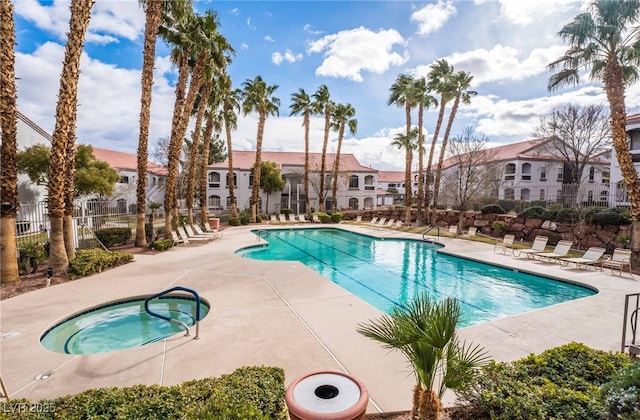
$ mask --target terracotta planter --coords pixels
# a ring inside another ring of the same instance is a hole
[[[368,391],[362,382],[351,376],[342,372],[334,371],[320,371],[304,375],[291,383],[286,392],[285,399],[291,420],[341,420],[364,419],[369,399]]]
[[[219,224],[220,220],[221,219],[212,217],[208,219],[209,224],[211,229],[218,230],[219,228]]]

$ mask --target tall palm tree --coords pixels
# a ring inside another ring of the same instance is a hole
[[[237,112],[239,112],[241,107],[242,93],[241,89],[233,89],[231,78],[226,74],[220,78],[220,83],[222,106],[221,114],[224,124],[227,143],[228,177],[229,193],[232,217],[237,218],[238,216],[237,205],[235,195],[235,189],[233,155],[232,131],[237,130]]]
[[[405,149],[405,205],[410,208],[411,202],[407,203],[407,189],[411,187],[411,172],[412,167],[413,153],[417,148],[416,139],[419,129],[415,128],[410,130],[409,134],[398,133],[394,138],[394,141],[390,144],[400,149]]]
[[[332,197],[332,207],[335,212],[337,209],[337,188],[340,163],[340,159],[342,143],[346,127],[349,126],[349,131],[353,136],[357,131],[358,122],[356,118],[354,118],[356,112],[351,104],[336,104],[333,110],[332,117],[331,128],[338,132],[338,142],[335,156],[333,174]]]
[[[387,101],[388,106],[394,104],[399,107],[404,107],[405,113],[405,121],[406,125],[405,136],[409,136],[411,131],[411,110],[416,104],[415,82],[412,76],[404,74],[400,74],[390,88],[390,95]],[[412,192],[411,172],[408,178],[405,175],[405,205],[406,207],[405,222],[410,224],[411,218]]]
[[[312,106],[313,114],[324,115],[324,133],[321,157],[319,196],[319,211],[324,211],[324,200],[326,185],[325,187],[326,159],[326,153],[328,144],[330,125],[330,121],[333,104],[330,98],[330,93],[328,87],[323,84],[318,89],[312,96],[313,100]]]
[[[179,16],[191,9],[191,0],[139,0],[139,3],[145,7],[145,28],[143,58],[143,64],[141,76],[141,108],[139,122],[139,139],[137,153],[137,210],[135,247],[146,247],[145,221],[148,153],[148,143],[153,80],[153,72],[155,60],[155,51],[158,32],[162,19],[163,8],[167,15]]]
[[[257,207],[259,203],[260,180],[261,166],[261,155],[264,130],[267,117],[273,115],[279,115],[280,99],[272,95],[279,85],[267,85],[261,76],[256,76],[254,80],[248,79],[243,83],[243,94],[242,111],[245,116],[252,112],[257,112],[259,117],[256,139],[256,157],[253,170],[253,179],[251,205],[251,222],[256,224],[257,216]]]
[[[556,71],[548,81],[548,90],[554,90],[562,86],[579,84],[581,72],[590,68],[589,76],[593,80],[602,81],[610,108],[612,141],[626,187],[631,209],[632,232],[631,239],[632,249],[636,252],[640,251],[640,183],[631,156],[626,134],[625,87],[639,79],[638,66],[640,62],[640,39],[638,29],[640,2],[636,0],[630,1],[615,1],[597,0],[591,3],[589,11],[580,14],[562,28],[558,34],[561,39],[570,45],[564,55],[548,65],[549,70]]]
[[[20,282],[16,244],[16,217],[19,206],[17,188],[18,179],[17,172],[17,130],[18,112],[16,103],[17,91],[15,80],[15,24],[13,14],[13,4],[11,0],[0,0],[0,58],[0,109],[0,127],[2,134],[2,142],[0,152],[0,158],[2,162],[0,166],[0,196],[2,200],[0,208],[0,280],[2,285]]]
[[[450,133],[460,102],[464,104],[469,104],[473,96],[477,95],[477,92],[469,89],[473,76],[468,72],[459,71],[451,77],[451,91],[455,96],[454,102],[450,114],[443,138],[435,177],[433,199],[434,203],[437,203],[442,172],[442,167],[448,140]],[[431,224],[435,226],[437,218],[435,210],[432,215]]]
[[[219,86],[215,85],[208,99],[208,103],[205,117],[206,121],[203,136],[203,144],[201,166],[199,187],[200,205],[200,217],[202,224],[206,223],[208,214],[207,195],[207,183],[209,159],[208,160],[210,146],[213,136],[214,128],[217,134],[221,132],[222,118],[219,108],[221,99],[220,96]]]
[[[447,389],[462,391],[470,389],[473,384],[473,380],[479,368],[489,360],[482,347],[468,343],[460,343],[456,333],[456,327],[461,314],[459,302],[451,297],[438,301],[432,300],[427,293],[416,295],[414,300],[402,307],[398,306],[394,307],[391,314],[358,326],[358,332],[383,344],[385,348],[400,350],[412,366],[416,381],[413,399],[412,419],[441,419],[442,407],[441,398]]]
[[[73,222],[75,193],[75,180],[76,164],[75,159],[76,155],[75,142],[76,139],[75,130],[77,118],[77,108],[74,107],[71,111],[68,124],[71,128],[68,135],[66,147],[65,164],[64,197],[65,207],[63,221],[63,235],[65,248],[67,256],[70,261],[75,258],[75,231]]]
[[[301,87],[298,92],[291,94],[290,116],[303,114],[303,124],[305,132],[305,153],[304,176],[304,184],[305,198],[306,212],[310,214],[309,180],[309,142],[310,120],[310,116],[314,109],[314,107],[310,96]]]
[[[72,0],[70,8],[71,12],[70,27],[67,38],[56,111],[56,122],[52,138],[51,157],[49,169],[48,194],[48,209],[50,221],[50,246],[49,263],[54,275],[67,272],[69,261],[65,247],[63,231],[63,222],[65,207],[65,182],[67,143],[69,136],[75,137],[75,125],[71,123],[70,116],[74,116],[77,105],[77,94],[79,77],[80,58],[94,0]]]
[[[436,98],[429,94],[426,83],[425,77],[420,77],[415,80],[413,92],[415,96],[414,100],[417,104],[418,108],[418,129],[417,138],[418,160],[418,179],[417,202],[417,208],[416,225],[421,226],[423,222],[424,190],[424,137],[423,130],[424,110],[433,106],[437,106],[438,102]]]
[[[427,87],[429,91],[439,94],[439,103],[440,107],[437,121],[433,136],[428,159],[427,161],[425,197],[425,209],[430,208],[430,194],[429,187],[430,185],[433,157],[441,126],[444,118],[445,109],[447,104],[453,97],[449,81],[454,71],[453,66],[449,65],[445,59],[440,59],[430,66],[430,71],[427,76]],[[436,203],[433,203],[434,211],[435,212]],[[427,214],[424,219],[428,219]]]

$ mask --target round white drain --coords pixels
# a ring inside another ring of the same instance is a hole
[[[21,334],[21,331],[19,330],[13,330],[15,331],[10,331],[2,334],[1,337],[3,339],[11,338],[17,336]]]
[[[53,375],[53,371],[47,371],[37,374],[34,378],[34,380],[38,381],[45,380],[49,378]]]

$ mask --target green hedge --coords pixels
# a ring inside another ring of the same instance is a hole
[[[321,223],[330,223],[332,222],[332,218],[329,214],[322,212],[316,212],[313,214],[317,215]]]
[[[173,244],[173,241],[169,239],[164,239],[160,240],[156,240],[153,244],[153,249],[157,251],[164,251],[171,248]]]
[[[486,214],[505,214],[506,212],[503,207],[497,204],[490,204],[482,207],[480,210],[483,215]]]
[[[185,382],[175,386],[141,385],[119,388],[99,388],[51,400],[43,400],[36,402],[25,400],[12,400],[11,403],[40,404],[44,407],[54,407],[53,413],[7,413],[7,410],[0,410],[0,419],[106,419],[125,420],[154,419],[161,420],[186,419],[286,419],[284,373],[282,369],[273,367],[241,367],[230,374],[215,378],[209,378]]]
[[[115,251],[106,251],[99,249],[90,249],[86,250],[77,250],[75,258],[69,262],[69,274],[71,278],[77,278],[86,276],[103,271],[106,269],[125,264],[133,260],[133,255]]]
[[[99,241],[107,248],[111,247],[115,245],[124,244],[131,238],[132,234],[131,228],[118,227],[116,228],[107,228],[96,230],[95,234]]]
[[[610,382],[603,385],[599,391],[599,397],[604,403],[609,414],[609,418],[632,419],[640,419],[640,361],[635,363],[622,369],[615,374]]]
[[[492,363],[482,369],[476,388],[460,396],[475,413],[482,413],[476,418],[489,418],[499,420],[530,419],[602,419],[607,408],[598,397],[598,388],[612,379],[619,370],[631,363],[629,357],[621,353],[606,352],[592,349],[580,343],[571,343],[566,345],[554,348],[537,355],[532,355],[510,363]]]
[[[331,218],[332,222],[337,223],[341,222],[343,217],[343,214],[340,212],[335,212],[331,214]]]

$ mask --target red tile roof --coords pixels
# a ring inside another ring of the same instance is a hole
[[[263,151],[261,154],[262,161],[268,161],[276,163],[281,168],[283,165],[304,167],[305,157],[304,152],[283,152]],[[353,154],[340,154],[340,171],[349,172],[367,172],[376,173],[379,172],[375,169],[361,165]],[[234,168],[247,170],[252,168],[255,162],[255,151],[233,151],[233,162]],[[310,153],[310,167],[312,171],[318,171],[321,164],[321,153]],[[331,153],[326,153],[326,170],[332,171],[335,154]],[[224,169],[228,168],[228,161],[226,158],[225,161],[216,163],[208,166],[212,169]]]
[[[137,155],[129,153],[115,151],[92,146],[94,156],[99,160],[107,162],[112,168],[120,170],[126,170],[137,171]],[[151,162],[148,162],[147,167],[147,172],[157,175],[167,175],[167,168],[157,165]]]
[[[405,172],[403,171],[379,171],[378,174],[378,182],[404,182]]]

